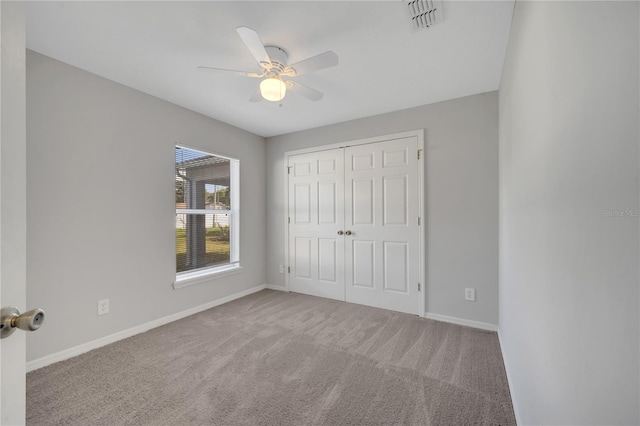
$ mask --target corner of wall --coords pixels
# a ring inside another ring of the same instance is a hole
[[[503,339],[501,332],[501,328],[499,326],[497,329],[498,338],[504,366],[510,393],[511,400],[517,425],[522,425],[519,406],[516,398],[512,375],[509,365],[510,365],[506,354],[504,350]]]

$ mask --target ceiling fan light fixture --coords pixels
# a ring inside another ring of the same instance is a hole
[[[270,77],[263,80],[260,84],[260,92],[262,96],[265,100],[272,101],[281,101],[285,97],[286,91],[286,85],[280,78],[274,77]]]

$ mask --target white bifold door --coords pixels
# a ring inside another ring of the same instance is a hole
[[[297,292],[341,300],[345,300],[344,273],[344,149],[336,149],[314,153],[298,155],[289,157],[289,212],[290,290]]]
[[[415,314],[419,313],[420,302],[418,285],[420,280],[419,193],[417,147],[417,136],[304,154],[288,156],[289,178],[289,284],[292,291]]]

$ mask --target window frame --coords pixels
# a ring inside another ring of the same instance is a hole
[[[242,270],[240,263],[240,163],[238,159],[229,156],[194,148],[181,144],[175,144],[174,149],[180,148],[229,160],[229,187],[231,195],[230,202],[230,208],[226,210],[200,209],[183,209],[175,208],[175,214],[229,214],[229,231],[230,259],[228,263],[215,265],[181,272],[177,272],[177,262],[174,263],[175,279],[173,285],[174,289],[182,288],[201,283],[216,278],[237,274]],[[176,233],[174,228],[174,262],[176,258]]]

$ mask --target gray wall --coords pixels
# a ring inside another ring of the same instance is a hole
[[[284,249],[284,155],[286,151],[424,128],[426,149],[425,186],[427,211],[426,242],[427,291],[426,312],[495,324],[498,319],[498,181],[497,91],[366,118],[267,139],[267,224],[267,283],[284,287],[286,277],[278,272],[278,265],[286,264]],[[476,302],[464,301],[464,287],[476,287]]]
[[[263,138],[200,115],[33,52],[27,52],[27,246],[28,306],[43,307],[47,314],[46,326],[28,336],[28,361],[166,316],[265,283],[265,143]],[[241,171],[241,273],[178,290],[171,288],[175,277],[174,143],[239,158]],[[97,317],[96,301],[110,298],[110,314]]]
[[[639,260],[638,67],[638,2],[517,2],[500,90],[500,327],[503,351],[513,386],[515,399],[522,424],[639,424],[639,331],[638,302]]]

